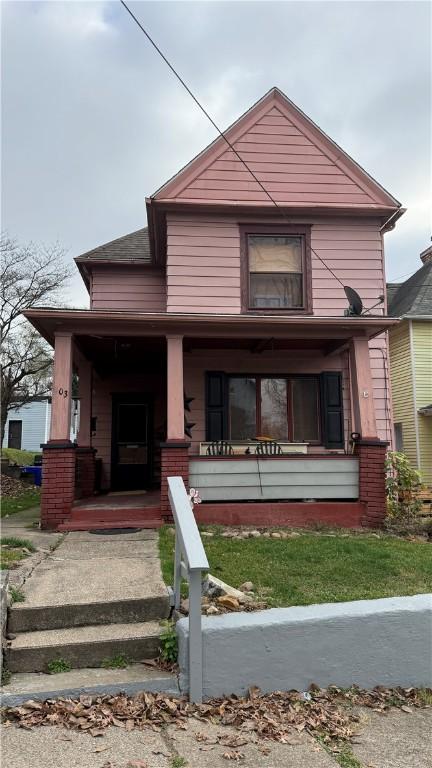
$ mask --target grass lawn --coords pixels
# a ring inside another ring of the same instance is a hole
[[[19,562],[21,560],[25,558],[31,553],[37,550],[31,541],[15,537],[1,537],[0,542],[0,570],[10,569],[16,566]]]
[[[10,461],[19,465],[33,465],[35,455],[39,452],[29,451],[9,448],[5,448],[1,450],[1,456],[9,459]]]
[[[40,504],[40,490],[36,490],[33,488],[17,496],[13,497],[2,497],[1,502],[1,518],[29,508],[37,506]]]
[[[263,538],[242,540],[223,538],[216,533],[215,537],[203,539],[211,573],[236,588],[246,581],[252,581],[256,589],[271,606],[285,606],[367,599],[432,592],[432,545],[426,542],[412,542],[383,535],[380,539],[366,535],[334,536],[305,533],[297,538],[281,540]],[[174,538],[166,526],[160,529],[159,545],[164,579],[167,584],[172,584]]]

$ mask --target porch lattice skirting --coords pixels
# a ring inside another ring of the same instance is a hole
[[[385,457],[388,443],[378,440],[369,440],[365,439],[358,442],[355,447],[355,453],[359,458],[359,500],[366,504],[362,525],[366,527],[380,527],[384,520],[386,512],[385,467]]]
[[[43,450],[41,509],[41,525],[43,529],[57,529],[59,525],[69,520],[75,495],[75,483],[76,449],[72,443],[68,442],[52,441],[42,446]]]
[[[162,518],[166,521],[172,521],[172,515],[171,508],[168,496],[168,487],[167,478],[171,476],[181,476],[186,486],[188,487],[189,475],[189,457],[188,455],[189,443],[172,441],[161,444],[161,487],[160,506]]]

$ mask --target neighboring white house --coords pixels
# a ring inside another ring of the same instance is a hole
[[[39,451],[41,444],[46,442],[49,438],[51,411],[51,397],[39,398],[24,406],[10,411],[6,422],[5,435],[2,448],[13,448],[32,451]],[[71,433],[70,440],[75,441],[79,424],[79,400],[73,398],[72,403]]]

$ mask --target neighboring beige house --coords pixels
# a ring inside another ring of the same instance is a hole
[[[389,330],[390,371],[393,397],[393,413],[396,450],[403,451],[409,458],[413,465],[421,471],[423,483],[432,487],[432,245],[419,255],[424,265],[403,284],[388,284],[388,315],[401,318],[401,323]]]

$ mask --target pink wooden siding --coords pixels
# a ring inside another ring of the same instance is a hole
[[[91,309],[111,309],[156,312],[162,312],[166,310],[166,294],[165,275],[163,271],[146,267],[124,265],[112,267],[103,265],[93,265],[92,270],[91,301]]]
[[[316,204],[337,207],[374,207],[380,204],[395,207],[398,203],[381,188],[293,104],[275,88],[236,122],[225,134],[238,154],[277,202],[293,206]],[[226,144],[223,139],[218,139],[175,177],[161,188],[154,196],[159,200],[175,200],[198,203],[231,203],[269,206],[273,203],[239,158]]]
[[[210,353],[203,350],[184,355],[184,372],[185,390],[189,398],[194,397],[188,419],[196,424],[192,431],[192,452],[197,452],[201,441],[205,441],[205,370],[222,370],[228,373],[267,373],[280,374],[299,373],[310,374],[333,370],[341,371],[343,375],[343,386],[345,434],[347,440],[352,430],[349,377],[348,372],[347,355],[325,357],[318,351],[266,351],[260,354],[253,354],[246,351],[230,350],[214,350]],[[310,447],[309,452],[324,451],[322,447]]]
[[[231,216],[216,216],[169,214],[167,218],[167,311],[172,312],[208,312],[237,314],[241,312],[240,291],[241,287],[240,240],[238,221]],[[332,218],[296,216],[292,223],[312,223],[312,247],[342,281],[356,289],[363,298],[365,306],[371,306],[384,291],[382,240],[379,230],[380,222],[376,219]],[[340,317],[347,305],[343,288],[313,253],[312,256],[313,309],[315,314]],[[245,223],[252,220],[242,217],[240,222]],[[283,220],[275,219],[273,223],[284,224]],[[260,220],[268,224],[268,220]]]

